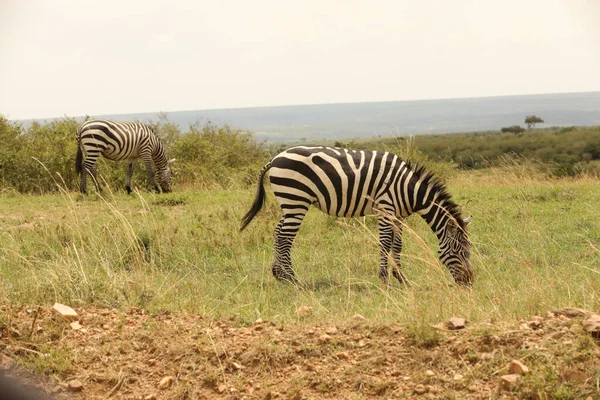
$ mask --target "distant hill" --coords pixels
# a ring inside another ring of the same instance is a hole
[[[334,104],[304,105],[168,112],[168,120],[178,124],[184,132],[191,123],[211,121],[216,124],[224,124],[254,132],[259,137],[272,141],[296,141],[302,139],[348,139],[380,136],[497,130],[504,126],[519,124],[523,125],[525,116],[534,114],[544,119],[545,124],[540,126],[600,125],[600,92],[510,96],[477,98]],[[135,120],[146,121],[156,119],[158,113],[108,115],[96,116],[118,120]]]

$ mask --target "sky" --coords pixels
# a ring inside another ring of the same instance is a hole
[[[0,0],[0,114],[11,119],[46,118],[56,117],[286,105],[498,96],[505,95],[600,91],[600,0],[302,0],[203,1],[109,0]]]

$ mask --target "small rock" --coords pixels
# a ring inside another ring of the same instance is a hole
[[[75,379],[70,381],[69,381],[67,385],[68,389],[73,392],[79,392],[83,390],[83,385],[79,380]]]
[[[50,393],[53,394],[57,394],[63,391],[65,389],[60,385],[55,385],[50,389]]]
[[[598,314],[591,314],[588,318],[583,321],[583,326],[585,331],[591,335],[593,337],[597,339],[600,339],[600,315]]]
[[[262,318],[258,318],[254,323],[257,324],[262,324],[264,322]]]
[[[334,326],[327,328],[326,331],[327,334],[332,335],[336,333],[337,333],[338,329]]]
[[[219,384],[217,388],[217,391],[220,393],[224,393],[226,389],[226,385],[224,384]]]
[[[430,370],[426,370],[425,373],[428,376],[433,376],[435,375],[434,371]]]
[[[509,370],[509,374],[523,375],[528,373],[530,369],[521,362],[517,360],[512,360],[509,365],[508,372]]]
[[[451,317],[447,324],[448,329],[453,330],[457,330],[465,328],[466,324],[466,320],[462,318],[453,317],[452,319]]]
[[[352,318],[353,320],[358,321],[366,321],[366,318],[360,314],[355,314]]]
[[[326,334],[322,334],[318,339],[318,341],[324,343],[329,341],[333,338],[330,335]]]
[[[77,321],[73,321],[75,322],[71,322],[70,325],[73,330],[78,330],[82,329],[82,328],[81,324]]]
[[[427,385],[426,388],[428,393],[436,394],[438,393],[438,389],[435,387],[431,385]]]
[[[454,381],[459,381],[463,379],[463,375],[459,374],[455,374],[453,378]]]
[[[501,376],[501,385],[503,389],[511,390],[517,383],[519,379],[519,375],[513,374],[508,374],[510,375],[505,375]]]
[[[244,368],[241,364],[236,362],[232,362],[233,367],[237,370],[240,370]]]
[[[158,385],[158,388],[162,390],[169,388],[174,380],[174,377],[172,376],[166,376],[161,379]]]
[[[156,400],[157,398],[157,394],[150,394],[146,396],[145,395],[144,400]]]
[[[366,346],[366,342],[363,340],[359,340],[358,342],[358,346],[360,347],[364,347]]]
[[[571,368],[569,368],[564,372],[562,376],[563,380],[570,382],[578,383],[582,383],[588,380],[590,378],[585,373],[577,369]]]
[[[337,357],[344,360],[348,360],[350,357],[349,353],[347,352],[341,352],[337,354]]]
[[[421,395],[426,393],[427,391],[426,387],[424,385],[420,384],[419,384],[415,386],[413,390],[416,394]]]
[[[583,317],[587,316],[592,313],[591,312],[583,309],[577,308],[564,308],[560,309],[551,311],[555,314],[572,318],[579,317]]]
[[[543,324],[542,321],[536,320],[532,320],[527,323],[530,328],[534,330],[540,329],[541,328]]]
[[[62,316],[69,319],[75,319],[79,316],[78,315],[74,309],[68,306],[58,303],[56,303],[52,306],[52,310]]]
[[[308,306],[299,306],[295,312],[298,317],[306,317],[313,313],[312,312],[313,308]]]
[[[9,357],[5,355],[0,354],[0,369],[1,369],[7,370],[13,367],[14,363],[14,361]]]

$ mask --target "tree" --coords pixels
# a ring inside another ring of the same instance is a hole
[[[523,132],[525,129],[521,127],[518,125],[512,125],[514,126],[506,127],[502,127],[501,130],[502,133],[512,133],[516,135]]]
[[[535,128],[535,124],[538,123],[544,123],[544,120],[540,118],[535,115],[530,115],[532,116],[526,116],[525,120],[525,124],[527,124],[527,129],[530,130],[533,128]]]

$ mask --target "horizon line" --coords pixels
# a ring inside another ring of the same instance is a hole
[[[436,98],[427,98],[404,100],[387,100],[338,102],[322,103],[288,104],[280,105],[254,106],[215,108],[191,109],[164,111],[166,110],[135,112],[92,114],[81,115],[70,117],[67,115],[51,117],[30,118],[8,119],[8,121],[18,122],[21,121],[33,121],[63,118],[79,118],[87,116],[103,117],[108,116],[119,116],[139,114],[152,114],[188,112],[215,111],[226,111],[273,108],[308,107],[362,104],[386,103],[420,102],[439,101],[468,100],[501,98],[526,97],[560,95],[587,94],[600,94],[600,90],[590,90],[592,91],[566,92],[532,93],[526,94],[499,95],[464,97]]]

